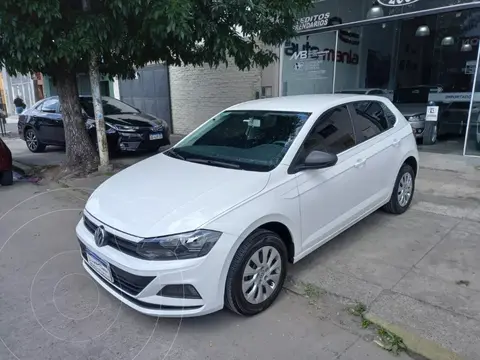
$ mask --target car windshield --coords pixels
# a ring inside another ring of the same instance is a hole
[[[139,111],[133,107],[125,103],[113,98],[107,97],[102,97],[102,100],[104,115],[134,114],[138,114]],[[80,102],[82,107],[89,117],[94,117],[93,101],[91,97],[80,97]]]
[[[399,104],[426,104],[428,101],[430,90],[430,88],[426,87],[413,87],[409,88],[402,88],[395,90],[394,94],[394,98],[393,102]]]
[[[293,141],[311,113],[268,111],[250,111],[226,111],[211,119],[172,149],[166,152],[167,155],[188,161],[202,163],[207,165],[254,171],[269,171],[275,168],[281,161]]]

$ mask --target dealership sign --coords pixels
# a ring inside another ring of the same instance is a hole
[[[388,6],[402,6],[412,4],[420,0],[377,0],[381,5]]]

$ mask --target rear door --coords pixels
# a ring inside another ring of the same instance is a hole
[[[379,101],[360,101],[349,104],[350,111],[352,115],[358,144],[358,157],[364,161],[361,172],[357,180],[368,184],[363,189],[367,198],[365,205],[367,209],[377,208],[389,199],[393,190],[392,185],[397,175],[399,169],[399,165],[403,158],[403,154],[399,151],[402,139],[400,135],[395,116],[383,102]]]

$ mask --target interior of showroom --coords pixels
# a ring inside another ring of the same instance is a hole
[[[281,50],[280,94],[285,95],[350,92],[374,94],[389,97],[412,124],[412,129],[423,149],[435,152],[480,156],[480,76],[477,76],[478,68],[480,29],[480,1],[462,0],[315,0],[311,12],[300,19],[297,25],[300,36],[285,43]]]

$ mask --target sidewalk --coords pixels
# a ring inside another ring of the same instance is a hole
[[[466,162],[465,158],[453,155],[448,156],[426,153],[420,153],[421,167],[412,208],[401,216],[392,216],[379,211],[370,216],[321,248],[293,267],[292,277],[297,282],[314,284],[327,292],[347,299],[365,304],[368,309],[367,318],[400,336],[411,350],[433,360],[480,359],[480,277],[480,245],[480,171]]]

